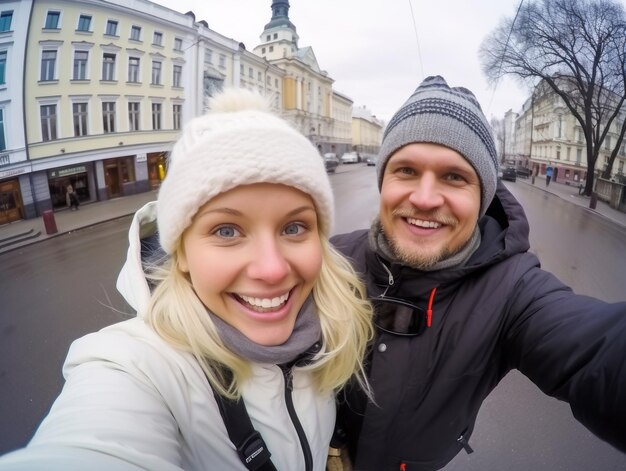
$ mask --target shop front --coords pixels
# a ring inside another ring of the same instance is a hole
[[[123,196],[127,196],[136,193],[135,184],[136,186],[134,156],[119,157],[121,158],[105,159],[103,162],[105,182],[107,193],[109,199]]]
[[[78,197],[79,203],[93,200],[90,189],[89,178],[90,166],[86,165],[75,166],[49,170],[48,173],[48,182],[51,200],[53,209],[60,209],[68,206],[67,193],[68,186],[72,186]]]
[[[10,180],[0,181],[0,225],[6,224],[12,222],[23,219],[23,211],[20,193],[19,181],[15,179]]]
[[[149,186],[151,190],[159,188],[159,187],[165,176],[166,171],[165,170],[166,154],[163,152],[156,153],[147,153],[148,170]]]

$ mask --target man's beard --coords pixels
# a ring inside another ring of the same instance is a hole
[[[466,241],[454,250],[447,246],[438,251],[423,250],[416,244],[411,244],[410,247],[403,246],[397,238],[389,235],[381,223],[381,229],[383,236],[386,241],[388,246],[395,258],[403,264],[422,271],[427,271],[443,260],[450,258],[464,250],[471,239],[471,234]],[[449,226],[455,227],[459,224],[457,220],[448,216],[443,216],[436,214],[431,214],[427,216],[414,214],[412,211],[404,209],[398,209],[393,211],[393,216],[396,217],[421,219],[438,221]]]

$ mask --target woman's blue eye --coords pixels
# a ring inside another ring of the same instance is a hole
[[[286,226],[284,230],[284,233],[288,235],[297,235],[301,233],[304,229],[304,228],[301,224],[297,223],[291,223]]]
[[[214,232],[218,235],[218,236],[226,238],[230,238],[234,237],[238,235],[238,232],[234,227],[230,226],[224,226],[219,228]]]

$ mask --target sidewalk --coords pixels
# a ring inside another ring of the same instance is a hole
[[[86,227],[132,214],[147,202],[155,200],[157,196],[157,190],[101,202],[81,205],[79,211],[63,210],[54,213],[58,233],[47,235],[42,217],[14,222],[0,227],[0,253],[6,252]],[[536,177],[534,186],[531,179],[522,179],[518,178],[515,184],[526,184],[532,186],[539,191],[545,191],[556,195],[574,204],[584,207],[588,211],[598,214],[626,228],[626,214],[609,207],[607,203],[598,200],[595,211],[589,208],[590,198],[578,195],[578,188],[553,182],[546,188],[544,177]]]
[[[55,237],[86,227],[132,214],[147,202],[156,200],[157,190],[105,201],[85,204],[81,205],[77,211],[66,209],[54,212],[54,216],[58,233],[47,235],[42,217],[18,221],[0,226],[0,253],[6,252],[51,238]]]
[[[545,177],[541,176],[536,176],[534,186],[531,178],[525,179],[517,178],[516,184],[527,184],[534,187],[538,190],[545,191],[556,195],[566,200],[585,208],[586,210],[600,215],[626,228],[626,214],[610,207],[608,203],[598,200],[595,210],[589,208],[590,202],[590,197],[579,195],[578,186],[564,185],[566,184],[551,182],[547,188],[545,182]]]

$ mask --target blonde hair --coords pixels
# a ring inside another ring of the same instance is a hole
[[[340,389],[353,375],[365,391],[369,392],[363,366],[363,359],[369,342],[373,336],[372,317],[372,308],[366,297],[364,286],[348,261],[332,247],[326,238],[321,236],[322,267],[313,289],[313,296],[320,320],[322,336],[322,348],[311,363],[304,367],[311,372],[316,386],[320,392]],[[149,279],[156,284],[145,317],[150,326],[166,341],[177,348],[190,353],[196,358],[214,389],[226,397],[237,398],[241,395],[241,384],[251,376],[250,362],[232,352],[224,345],[214,324],[205,307],[195,293],[189,277],[180,270],[178,263],[179,255],[183,249],[179,238],[172,256],[164,265],[152,269],[148,274]],[[232,377],[226,374],[228,370],[232,373]]]

